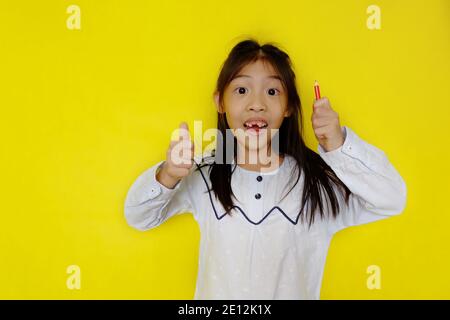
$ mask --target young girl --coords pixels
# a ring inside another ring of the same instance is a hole
[[[389,161],[384,152],[362,140],[348,127],[340,125],[338,114],[332,109],[328,98],[315,99],[312,124],[319,145],[317,154],[306,146],[303,137],[303,120],[300,100],[290,59],[286,53],[270,43],[260,46],[255,40],[246,40],[239,43],[232,49],[220,72],[214,97],[218,112],[218,136],[225,137],[230,130],[234,134],[233,150],[219,140],[215,150],[196,157],[185,123],[180,124],[181,139],[170,143],[166,159],[155,164],[139,176],[128,191],[125,203],[125,216],[129,225],[142,231],[157,227],[176,214],[191,212],[199,225],[201,234],[198,270],[195,299],[319,299],[323,272],[328,248],[333,235],[344,228],[371,222],[401,213],[405,207],[406,197],[405,182]],[[262,150],[268,161],[247,161]],[[278,136],[278,150],[274,150],[274,130]],[[175,149],[183,151],[180,159],[175,158]],[[248,141],[255,137],[259,139],[255,146]]]

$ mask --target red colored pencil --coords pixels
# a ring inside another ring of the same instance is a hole
[[[316,101],[317,100],[321,98],[320,93],[320,88],[317,80],[315,80],[314,87]]]

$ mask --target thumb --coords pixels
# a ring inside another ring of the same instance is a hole
[[[179,128],[179,139],[182,140],[190,140],[190,136],[188,126],[186,122],[181,122]]]

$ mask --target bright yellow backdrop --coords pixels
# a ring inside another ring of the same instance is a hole
[[[347,229],[336,235],[330,248],[322,290],[322,299],[450,298],[450,246],[449,170],[450,0],[306,1],[136,1],[77,1],[3,1],[0,11],[0,107],[1,153],[0,298],[25,298],[88,299],[94,298],[191,299],[194,293],[198,253],[199,230],[191,214],[183,214],[148,232],[139,232],[128,226],[123,218],[123,204],[127,190],[138,174],[164,157],[172,131],[183,120],[193,126],[194,120],[204,120],[204,128],[215,126],[216,115],[211,97],[221,64],[234,44],[247,36],[280,44],[290,55],[294,63],[305,112],[307,144],[316,151],[317,145],[310,124],[313,79],[320,80],[322,94],[329,97],[343,124],[352,128],[360,137],[384,150],[408,184],[408,203],[403,215],[371,224]],[[368,265],[380,265],[382,290],[369,290],[366,286]],[[81,30],[68,30],[66,8],[73,3],[81,8]],[[373,3],[381,8],[381,30],[368,30],[366,9]],[[81,269],[81,290],[68,290],[66,267],[77,264]]]

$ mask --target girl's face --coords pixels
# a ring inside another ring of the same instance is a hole
[[[284,118],[289,116],[287,108],[287,94],[277,73],[270,63],[259,60],[247,65],[234,77],[225,90],[223,100],[223,110],[219,105],[219,97],[217,92],[215,95],[215,100],[218,112],[226,114],[227,121],[233,133],[241,147],[245,147],[246,151],[267,150],[272,138],[280,127]]]

